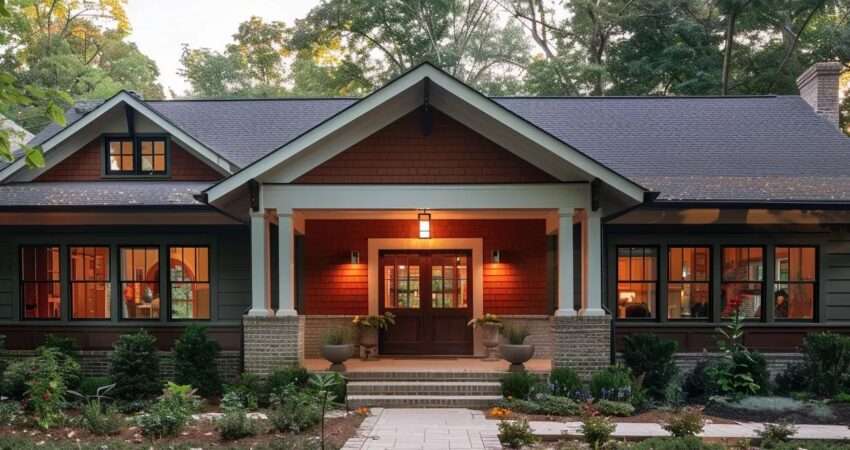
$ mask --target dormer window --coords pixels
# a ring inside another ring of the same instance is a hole
[[[106,175],[165,175],[167,171],[167,150],[168,146],[167,137],[158,137],[110,137],[106,138]]]

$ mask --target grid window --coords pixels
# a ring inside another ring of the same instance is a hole
[[[209,251],[208,247],[171,247],[169,251],[170,258],[169,267],[169,280],[171,304],[171,319],[210,319]]]
[[[468,304],[468,264],[466,256],[452,255],[435,255],[431,256],[431,302],[432,308],[466,308]]]
[[[115,173],[131,173],[135,172],[135,158],[133,141],[129,139],[111,139],[107,141],[109,156],[109,168],[108,172]]]
[[[668,252],[667,314],[669,319],[708,319],[710,310],[710,247],[669,247]]]
[[[618,251],[617,278],[617,318],[655,318],[657,297],[658,281],[657,270],[658,260],[657,256],[658,252],[655,247],[620,247]]]
[[[775,252],[774,315],[776,319],[787,319],[808,320],[813,319],[817,278],[816,247],[776,247]]]
[[[109,319],[111,315],[111,308],[110,257],[109,247],[70,247],[70,287],[72,308],[71,315],[72,319]]]
[[[126,319],[158,319],[160,315],[160,306],[159,247],[133,247],[131,248],[122,248],[120,252],[121,273],[122,317]]]
[[[42,319],[55,320],[61,318],[60,263],[60,252],[58,246],[25,246],[20,249],[20,287],[22,307],[22,315],[24,319]]]
[[[723,249],[722,258],[722,274],[721,292],[722,310],[721,317],[730,318],[734,316],[736,310],[740,312],[741,317],[751,319],[762,317],[762,302],[764,275],[764,252],[762,247],[728,247]]]
[[[420,264],[418,255],[411,255],[401,254],[399,255],[389,255],[384,258],[388,262],[384,266],[384,306],[388,309],[420,309]]]
[[[144,173],[166,173],[166,142],[162,139],[140,139],[141,161],[141,171]]]

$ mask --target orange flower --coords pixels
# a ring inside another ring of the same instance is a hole
[[[498,407],[493,407],[488,411],[488,415],[495,418],[504,418],[508,417],[513,413],[510,409]]]
[[[370,409],[367,407],[360,407],[354,410],[355,414],[366,416],[369,415]]]

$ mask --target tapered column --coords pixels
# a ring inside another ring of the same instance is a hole
[[[583,234],[585,241],[583,246],[585,261],[582,269],[587,272],[582,278],[587,281],[584,287],[586,294],[582,306],[581,315],[588,316],[604,316],[605,312],[602,308],[602,240],[601,210],[593,211],[587,209],[585,217],[584,227],[587,231]]]
[[[278,212],[278,226],[279,234],[278,238],[279,246],[279,296],[278,309],[276,315],[280,317],[293,316],[298,316],[295,307],[295,250],[293,217],[291,212]]]
[[[250,213],[251,245],[251,308],[248,313],[249,316],[256,317],[268,316],[272,313],[271,304],[271,278],[270,265],[269,228],[264,211]]]
[[[574,306],[574,275],[573,252],[573,210],[569,209],[559,210],[558,247],[558,307],[555,313],[556,316],[575,316],[576,312]]]

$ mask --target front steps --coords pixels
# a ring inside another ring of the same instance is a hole
[[[441,372],[353,372],[345,375],[349,380],[347,387],[347,401],[349,408],[370,407],[413,408],[444,407],[473,408],[481,409],[493,406],[501,397],[501,387],[498,380],[504,374],[498,373]]]

